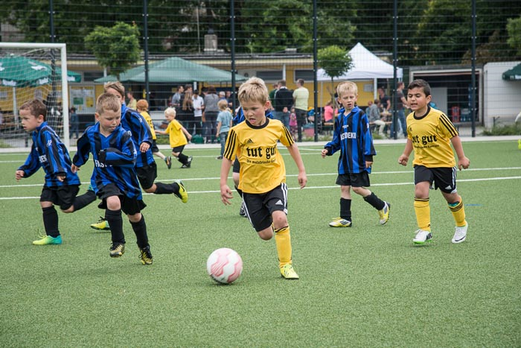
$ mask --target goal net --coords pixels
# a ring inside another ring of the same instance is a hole
[[[62,139],[66,146],[69,147],[68,80],[74,80],[81,79],[81,75],[67,71],[66,56],[66,44],[38,44],[16,43],[0,43],[0,148],[23,148],[32,146],[31,136],[23,130],[19,113],[20,106],[29,100],[40,99],[46,104],[47,112],[47,122],[57,133]]]

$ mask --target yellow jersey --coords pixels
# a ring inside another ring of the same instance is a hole
[[[156,135],[153,123],[151,117],[148,112],[144,111],[142,112],[140,112],[140,113],[146,121],[148,123],[151,133],[153,141],[154,140],[156,140]]]
[[[407,127],[408,137],[412,142],[414,150],[414,158],[413,165],[421,165],[428,168],[447,167],[454,167],[456,164],[454,154],[451,145],[451,138],[458,136],[458,132],[448,117],[442,111],[428,107],[427,114],[421,117],[417,117],[414,112],[409,114],[406,121]]]
[[[170,147],[173,148],[180,146],[186,145],[187,144],[187,140],[182,130],[182,126],[178,121],[174,119],[168,125],[168,126],[165,131],[169,136]]]
[[[249,122],[245,121],[231,128],[229,132],[223,156],[232,161],[237,157],[240,164],[240,174],[239,189],[246,193],[259,194],[268,192],[286,181],[286,176],[285,165],[282,156],[278,150],[277,145],[278,141],[289,148],[294,142],[292,136],[279,120],[275,120],[266,118],[266,123],[261,126],[252,126]]]

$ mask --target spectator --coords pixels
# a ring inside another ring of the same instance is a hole
[[[286,81],[281,79],[278,83],[278,90],[275,94],[274,100],[276,105],[274,106],[275,112],[275,119],[279,120],[283,123],[285,127],[289,129],[289,121],[290,113],[293,103],[293,94],[286,86]]]
[[[294,104],[296,112],[297,118],[297,123],[298,141],[301,142],[302,140],[302,128],[306,122],[306,119],[308,111],[308,105],[309,93],[308,89],[304,87],[305,80],[299,78],[296,83],[297,89],[293,93]]]
[[[219,98],[217,94],[216,90],[214,86],[208,86],[208,93],[204,96],[205,114],[204,116],[205,120],[204,120],[206,131],[206,143],[211,143],[217,141],[216,134],[216,124],[217,116],[219,111],[218,104]]]

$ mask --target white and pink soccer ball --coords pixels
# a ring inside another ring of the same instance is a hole
[[[239,254],[235,251],[229,248],[220,248],[212,252],[207,261],[207,271],[211,278],[215,280],[216,282],[224,284],[229,284],[233,282],[241,275],[243,267],[243,263]]]

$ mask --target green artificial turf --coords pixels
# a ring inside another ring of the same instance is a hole
[[[38,247],[30,244],[44,231],[38,199],[43,181],[43,171],[19,182],[14,179],[14,171],[27,158],[24,153],[0,154],[0,207],[2,214],[0,285],[0,347],[407,347],[517,347],[521,346],[520,254],[521,152],[514,141],[491,142],[465,142],[464,147],[472,168],[458,173],[458,190],[464,200],[469,228],[467,240],[458,246],[451,243],[454,227],[453,218],[439,191],[431,191],[431,207],[433,242],[421,247],[413,246],[412,239],[417,228],[413,207],[414,190],[412,168],[396,164],[404,145],[378,145],[371,180],[371,190],[392,205],[390,222],[384,226],[378,225],[378,213],[359,196],[353,195],[353,228],[331,229],[327,223],[339,214],[340,188],[335,185],[337,156],[321,159],[319,146],[308,145],[300,147],[308,175],[308,188],[297,189],[296,167],[287,151],[282,149],[288,170],[289,212],[295,267],[300,276],[300,281],[286,281],[280,277],[274,240],[262,242],[246,219],[239,216],[240,199],[235,192],[232,206],[224,206],[220,200],[218,149],[185,149],[186,154],[194,156],[192,169],[181,169],[176,160],[171,171],[158,160],[158,182],[182,178],[190,195],[187,205],[172,195],[143,195],[148,207],[143,212],[147,223],[154,265],[142,266],[130,223],[123,219],[127,245],[126,254],[117,260],[109,257],[110,233],[95,231],[88,226],[105,213],[93,204],[74,214],[59,214],[63,245]],[[219,247],[229,247],[240,253],[244,263],[243,275],[231,286],[218,285],[206,274],[206,258]],[[92,166],[89,162],[80,172],[82,192],[87,188]]]

